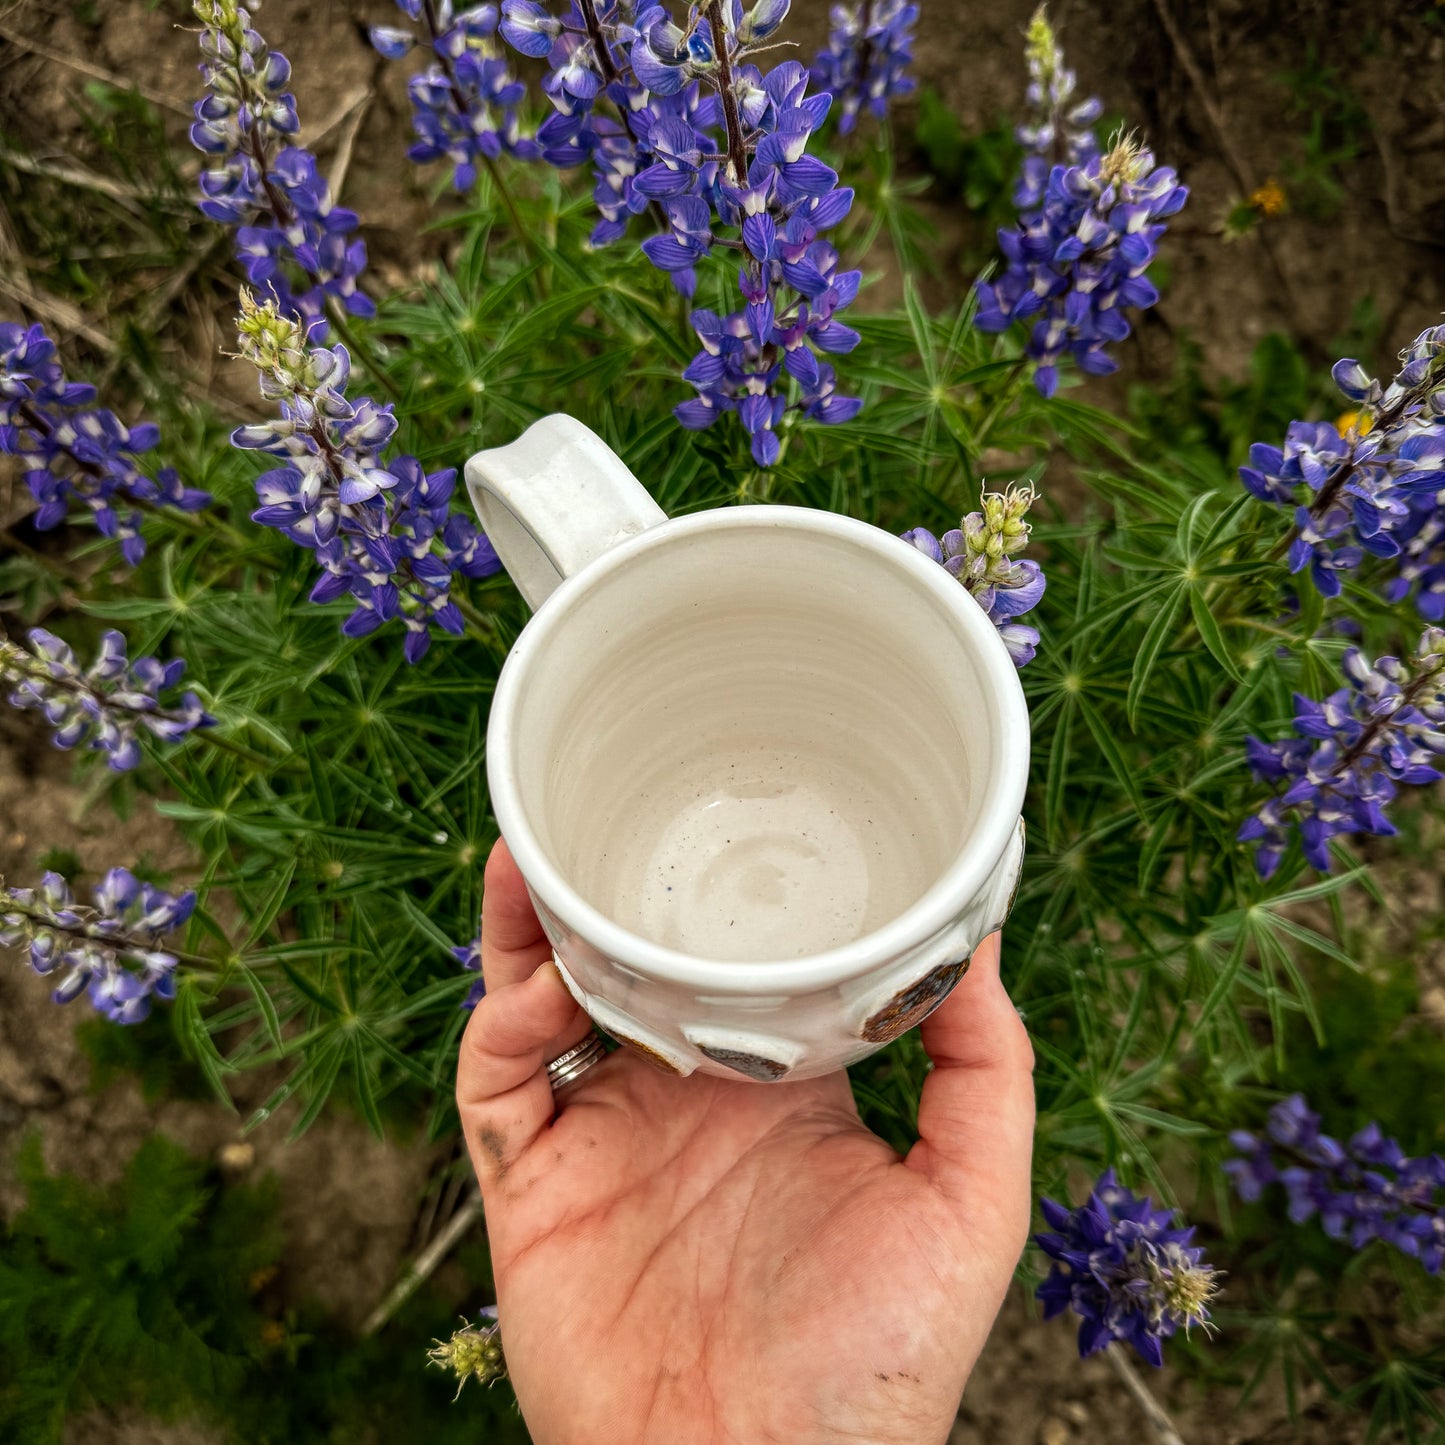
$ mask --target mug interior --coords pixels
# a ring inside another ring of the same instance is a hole
[[[712,517],[711,526],[666,523],[627,559],[570,596],[566,613],[527,654],[525,684],[517,689],[511,751],[518,800],[542,851],[579,897],[626,932],[697,959],[744,964],[797,959],[840,947],[877,930],[916,904],[958,856],[986,807],[1000,752],[1000,708],[991,704],[977,623],[923,572],[930,565],[897,541],[853,523],[852,535],[775,520],[782,509],[743,509]]]

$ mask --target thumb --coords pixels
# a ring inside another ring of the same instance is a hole
[[[1034,1121],[1033,1054],[1026,1030],[1000,981],[1000,936],[995,932],[976,948],[967,977],[921,1026],[921,1038],[934,1066],[924,1085],[919,1103],[919,1141],[907,1155],[906,1165],[922,1173],[985,1234],[990,1245],[1011,1271],[1026,1242],[1031,1204],[1031,1158]]]

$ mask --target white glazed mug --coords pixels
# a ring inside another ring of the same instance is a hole
[[[619,458],[574,418],[544,417],[510,445],[476,454],[465,467],[469,491],[487,533],[534,614],[511,650],[495,690],[487,739],[488,780],[497,822],[526,881],[567,986],[601,1030],[667,1069],[765,1081],[820,1075],[860,1059],[921,1021],[958,983],[977,944],[1006,920],[1021,868],[1029,719],[1015,668],[987,615],[948,572],[896,537],[854,519],[807,508],[760,505],[711,510],[669,520]]]

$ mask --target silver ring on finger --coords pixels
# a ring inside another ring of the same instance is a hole
[[[585,1072],[607,1056],[607,1051],[595,1027],[577,1044],[546,1065],[546,1073],[554,1095],[578,1081]]]

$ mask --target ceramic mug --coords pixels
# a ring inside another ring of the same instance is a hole
[[[894,536],[859,521],[810,508],[743,505],[668,519],[619,458],[576,419],[557,414],[538,421],[512,444],[472,456],[465,477],[483,526],[534,614],[505,661],[494,695],[487,738],[488,779],[496,818],[525,879],[568,988],[602,1031],[666,1069],[768,1081],[822,1074],[860,1059],[921,1021],[958,983],[977,944],[1006,919],[1020,870],[1030,729],[1015,666],[985,613],[949,573]]]

